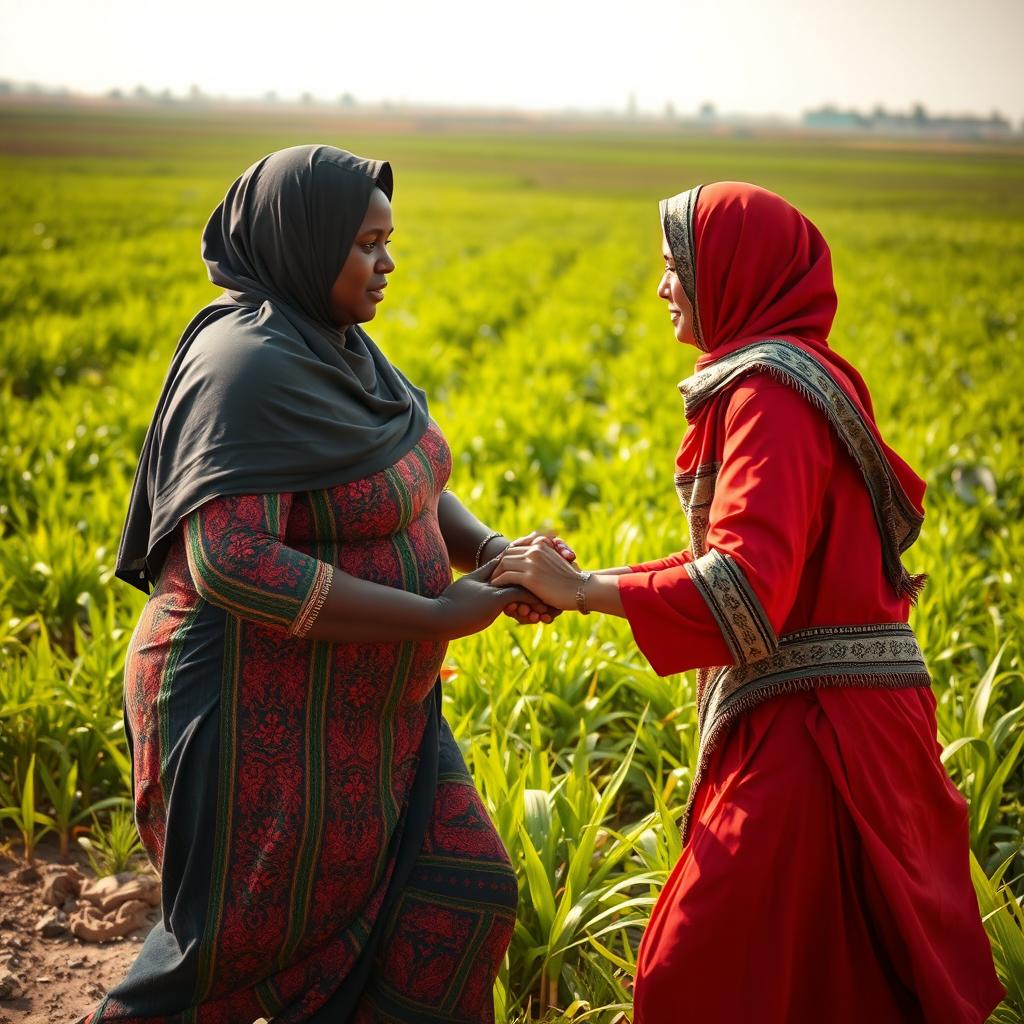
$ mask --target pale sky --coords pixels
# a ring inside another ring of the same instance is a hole
[[[933,112],[1001,112],[1018,123],[1024,116],[1024,0],[707,0],[701,4],[683,0],[387,0],[381,3],[295,0],[0,0],[0,77],[96,93],[139,86],[182,93],[194,82],[209,94],[259,97],[271,90],[288,99],[306,91],[331,101],[347,91],[364,103],[383,100],[532,109],[624,109],[631,93],[641,110],[659,114],[669,101],[682,114],[710,99],[721,112],[796,114],[827,101],[868,110],[879,102],[897,110],[921,101]]]

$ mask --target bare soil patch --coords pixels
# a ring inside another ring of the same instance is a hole
[[[142,941],[159,918],[160,907],[148,908],[143,925],[118,938],[102,943],[81,941],[66,926],[85,902],[67,893],[60,908],[44,901],[44,892],[49,892],[51,901],[57,897],[52,882],[47,890],[47,879],[61,873],[61,863],[54,848],[37,848],[35,871],[24,871],[23,863],[0,855],[0,1024],[70,1024],[94,1007],[107,991],[121,980],[137,954]],[[64,863],[76,866],[88,881],[96,878],[84,862],[74,856]]]

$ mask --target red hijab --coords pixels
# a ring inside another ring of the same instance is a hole
[[[703,354],[695,365],[698,373],[739,349],[760,341],[779,339],[792,343],[817,360],[856,405],[881,446],[895,476],[914,508],[921,512],[925,483],[884,441],[878,429],[868,388],[858,371],[829,347],[828,338],[837,307],[829,247],[813,223],[781,197],[758,186],[739,182],[720,182],[687,191],[662,203],[663,223],[683,287],[694,309],[694,332]],[[691,451],[696,456],[703,447],[698,436],[689,437],[680,454],[684,462]],[[679,465],[681,470],[693,472],[697,467]]]

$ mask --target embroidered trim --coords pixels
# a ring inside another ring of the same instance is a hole
[[[921,649],[911,627],[904,623],[819,627],[780,636],[777,650],[766,658],[742,667],[728,667],[706,671],[707,685],[698,689],[698,720],[700,736],[697,765],[681,827],[684,844],[688,840],[692,805],[713,753],[731,726],[743,713],[776,696],[787,693],[838,687],[900,688],[929,686],[931,682]]]
[[[306,599],[296,618],[290,631],[297,638],[304,638],[307,634],[315,621],[325,602],[332,585],[334,572],[334,565],[321,561],[318,566],[314,582]]]
[[[757,369],[765,369],[795,389],[824,413],[857,464],[867,484],[883,544],[883,559],[887,577],[899,593],[915,601],[927,578],[922,575],[911,576],[903,566],[899,556],[917,540],[924,517],[913,507],[892,471],[876,438],[853,402],[818,361],[791,343],[781,340],[770,340],[746,346],[680,383],[679,389],[683,396],[686,417],[690,421],[708,401],[739,378]]]
[[[703,339],[698,309],[695,276],[695,266],[696,262],[693,221],[698,196],[703,186],[699,185],[694,188],[662,201],[660,207],[665,233],[672,253],[677,275],[693,310],[693,331],[698,347],[703,351],[708,351]]]
[[[711,504],[713,499],[720,463],[714,462],[703,464],[692,474],[676,473],[674,479],[675,486],[689,529],[691,553],[696,559],[706,553],[706,538],[709,526]]]
[[[698,723],[701,730],[749,692],[762,686],[820,675],[872,672],[922,672],[926,670],[922,651],[909,624],[883,624],[853,627],[827,627],[810,629],[787,634],[779,639],[775,650],[763,659],[745,665],[723,667],[714,672],[707,688],[698,697]]]
[[[738,666],[761,662],[778,648],[778,639],[759,600],[750,586],[742,569],[732,557],[713,549],[686,565],[685,569],[710,609]]]

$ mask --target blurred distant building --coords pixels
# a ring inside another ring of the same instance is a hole
[[[804,115],[803,122],[805,127],[818,130],[853,131],[863,130],[869,126],[871,120],[854,110],[843,110],[831,105],[825,105],[821,109],[809,111]]]
[[[970,115],[956,116],[931,116],[922,104],[916,104],[909,113],[892,112],[878,105],[868,115],[853,109],[842,109],[829,105],[806,112],[803,118],[803,125],[810,130],[881,134],[885,135],[920,136],[975,140],[1003,138],[1013,133],[1012,123],[995,110],[988,118]]]

